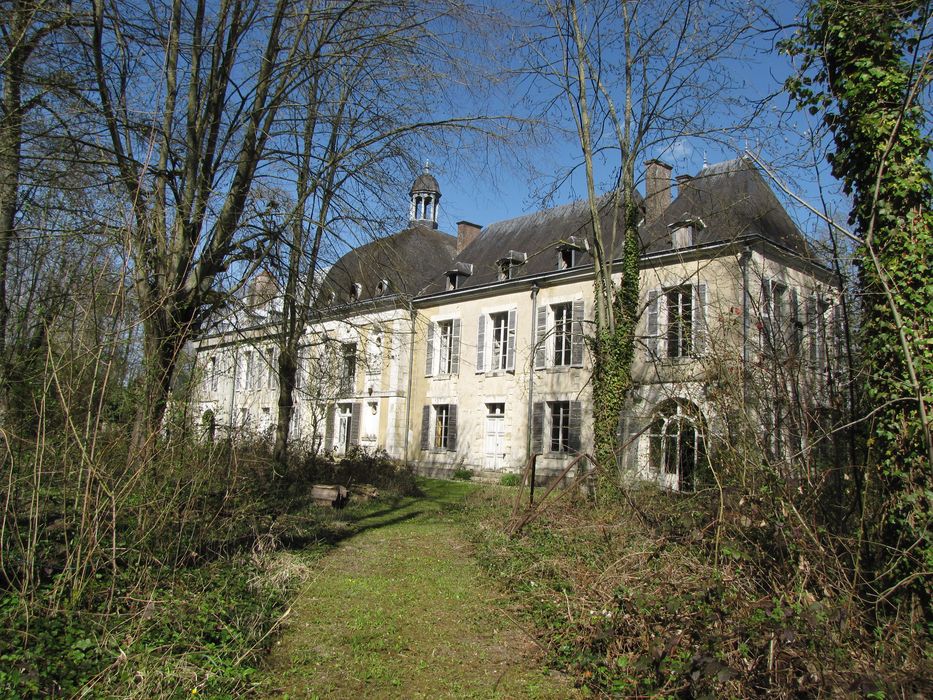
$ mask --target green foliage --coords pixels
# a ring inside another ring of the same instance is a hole
[[[508,473],[503,475],[500,479],[500,485],[505,486],[517,486],[521,483],[521,478],[518,474],[512,473]]]
[[[916,0],[839,2],[822,0],[812,3],[805,28],[782,48],[803,60],[802,71],[786,85],[800,107],[822,115],[836,142],[829,159],[834,173],[854,200],[850,219],[864,240],[858,259],[863,304],[861,334],[862,415],[866,417],[866,462],[873,473],[870,483],[868,541],[878,542],[872,550],[876,571],[886,571],[884,587],[919,592],[928,602],[933,588],[929,574],[933,545],[929,516],[933,502],[929,486],[932,476],[918,397],[933,397],[933,294],[931,252],[933,248],[933,175],[928,164],[931,145],[918,96],[927,90],[927,74],[916,71],[914,52],[929,20],[929,4]],[[901,589],[901,581],[912,583]]]
[[[625,233],[620,284],[616,285],[612,279],[598,274],[594,281],[595,295],[611,300],[611,318],[597,318],[596,329],[591,341],[594,368],[593,373],[594,449],[597,461],[602,470],[601,491],[611,490],[615,482],[615,463],[618,452],[617,428],[624,404],[632,385],[632,365],[635,349],[635,331],[638,320],[639,276],[640,250],[637,233],[637,206],[633,198],[629,197],[623,202]]]
[[[465,468],[456,468],[452,474],[452,478],[456,480],[469,481],[471,480],[474,474],[472,470]]]

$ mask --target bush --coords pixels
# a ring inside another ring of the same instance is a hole
[[[469,481],[471,480],[474,474],[472,470],[460,467],[454,470],[452,474],[452,479],[456,480]]]
[[[521,479],[519,475],[514,473],[508,473],[503,475],[500,479],[500,485],[505,486],[519,486]]]

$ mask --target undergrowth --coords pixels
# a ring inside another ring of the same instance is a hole
[[[117,441],[109,450],[102,448],[92,469],[75,467],[75,454],[48,449],[40,462],[27,451],[7,454],[5,464],[12,487],[4,516],[0,593],[0,698],[77,696],[143,698],[192,696],[235,697],[249,691],[256,668],[285,614],[289,592],[312,571],[317,555],[353,532],[347,521],[372,505],[353,502],[342,513],[310,502],[310,485],[322,482],[349,485],[372,484],[384,498],[416,492],[414,477],[381,454],[358,453],[340,462],[307,456],[295,458],[287,480],[277,478],[267,448],[261,444],[167,444],[143,469],[126,466],[124,446]],[[40,467],[44,470],[41,483],[35,476]]]
[[[515,538],[504,534],[515,493],[487,488],[473,494],[468,517],[479,556],[489,571],[499,578],[540,633],[553,665],[573,675],[579,683],[603,697],[818,697],[822,696],[931,697],[931,662],[927,631],[893,614],[882,618],[861,606],[838,573],[839,565],[814,545],[799,541],[789,518],[757,518],[754,504],[747,503],[718,533],[703,514],[710,512],[703,493],[688,497],[646,489],[626,502],[595,505],[581,499],[547,509]]]

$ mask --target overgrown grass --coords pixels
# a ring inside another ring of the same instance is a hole
[[[263,445],[166,444],[143,469],[128,466],[119,440],[114,446],[102,445],[95,462],[49,448],[40,460],[26,451],[8,455],[5,464],[14,487],[6,504],[0,599],[0,697],[68,697],[82,692],[105,697],[176,697],[196,693],[231,698],[249,690],[257,665],[274,633],[292,587],[307,576],[317,555],[352,531],[347,522],[369,509],[384,507],[385,500],[417,490],[412,474],[380,455],[359,454],[340,463],[304,458],[295,460],[286,479],[279,478]],[[383,502],[353,503],[342,513],[310,503],[310,485],[319,482],[377,485]]]
[[[874,618],[845,591],[845,583],[830,576],[839,564],[818,559],[818,547],[803,543],[788,550],[797,535],[789,523],[754,520],[756,509],[752,506],[718,529],[708,518],[707,494],[686,497],[649,490],[629,495],[631,501],[597,506],[581,499],[549,509],[514,539],[504,534],[515,494],[504,489],[484,489],[473,494],[470,517],[478,553],[487,568],[502,580],[541,633],[553,664],[602,697],[698,697],[819,696],[827,692],[848,696],[897,697],[930,697],[931,661],[927,635],[907,620]],[[652,514],[649,521],[635,511]],[[774,532],[785,527],[786,536]]]

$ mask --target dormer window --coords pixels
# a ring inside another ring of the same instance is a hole
[[[671,233],[671,240],[672,248],[676,250],[691,247],[696,244],[696,234],[705,227],[704,222],[697,217],[686,216],[680,220],[669,225]]]
[[[579,264],[579,253],[588,251],[588,243],[585,238],[573,236],[558,245],[558,249],[557,270],[564,270],[570,269]]]
[[[498,281],[503,281],[517,277],[518,268],[527,261],[527,254],[510,250],[508,255],[502,258],[497,261],[498,273],[497,277]]]
[[[377,295],[380,296],[384,295],[388,290],[390,285],[389,280],[385,279],[381,279],[377,286]]]
[[[359,283],[354,283],[351,288],[350,301],[357,301],[360,299],[362,292],[362,285]]]
[[[446,291],[452,291],[460,288],[463,281],[473,274],[473,264],[459,262],[455,264],[454,268],[446,272]]]
[[[331,305],[335,304],[337,300],[337,295],[335,291],[331,290],[329,293],[328,299],[328,303]]]

